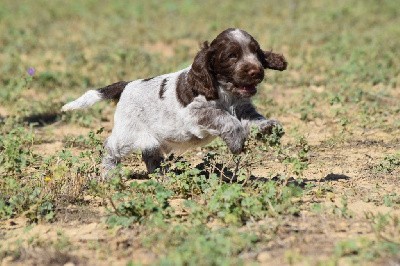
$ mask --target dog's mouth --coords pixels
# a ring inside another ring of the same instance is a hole
[[[251,96],[255,94],[256,94],[257,90],[256,85],[250,84],[248,85],[244,85],[236,86],[240,94],[244,95],[245,96]]]
[[[244,81],[243,79],[242,82],[234,83],[234,85],[238,93],[245,97],[250,97],[257,93],[257,85],[262,81],[261,77],[260,79],[255,79]]]

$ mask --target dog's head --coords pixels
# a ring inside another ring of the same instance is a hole
[[[240,97],[252,97],[257,91],[256,86],[264,79],[264,69],[268,68],[282,71],[286,69],[287,65],[285,58],[281,55],[270,52],[266,52],[261,49],[258,43],[251,35],[244,31],[239,29],[227,29],[218,35],[211,43],[205,42],[202,48],[196,56],[189,73],[188,80],[197,91],[198,93],[204,95],[209,100],[218,99],[218,94],[217,87],[220,85],[230,93]]]

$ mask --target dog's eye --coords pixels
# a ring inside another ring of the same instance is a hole
[[[233,52],[234,53],[230,53],[228,56],[229,59],[237,59],[238,57],[237,53]]]

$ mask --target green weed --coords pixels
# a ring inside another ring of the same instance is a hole
[[[11,102],[15,102],[20,96],[21,98],[21,93],[25,90],[29,89],[32,82],[33,81],[34,69],[30,69],[28,73],[24,73],[21,77],[10,79],[5,82],[4,87],[0,92],[0,103],[5,104],[7,104]],[[28,74],[31,73],[32,75]]]
[[[374,171],[382,173],[390,173],[400,167],[400,153],[396,153],[394,154],[385,156],[384,158],[380,163],[373,167]]]
[[[400,251],[400,227],[399,218],[396,216],[384,215],[380,214],[374,215],[371,213],[367,213],[366,216],[370,223],[374,231],[376,237],[373,239],[362,237],[359,238],[341,241],[335,245],[335,254],[336,258],[345,257],[349,258],[354,263],[359,263],[366,260],[368,261],[375,260],[379,258],[390,257],[394,259],[398,259],[398,255]]]
[[[276,149],[279,145],[283,130],[277,127],[271,136],[266,137],[257,154],[247,150],[244,155],[235,156],[231,155],[221,155],[211,152],[204,157],[202,163],[195,167],[180,158],[170,158],[164,165],[160,172],[151,176],[156,182],[152,180],[141,183],[133,182],[128,185],[120,178],[115,179],[110,183],[115,191],[110,199],[113,207],[111,217],[109,221],[113,224],[120,220],[125,225],[136,222],[141,222],[151,219],[154,215],[163,220],[180,218],[173,216],[168,202],[170,198],[177,197],[188,199],[185,220],[200,222],[205,222],[211,219],[216,219],[227,224],[245,224],[249,221],[259,220],[267,216],[274,216],[284,214],[296,214],[300,210],[291,200],[296,197],[300,197],[304,190],[294,184],[289,184],[285,177],[278,181],[251,180],[251,166],[263,152],[269,149],[269,143],[273,144]],[[247,145],[253,145],[258,135],[256,130]],[[302,140],[302,151],[307,150],[306,145]],[[300,152],[300,156],[306,156]]]
[[[157,182],[150,180],[142,183],[132,182],[128,185],[124,184],[119,178],[115,178],[110,183],[115,191],[109,200],[113,209],[112,210],[113,214],[108,219],[108,223],[112,225],[121,225],[128,226],[133,223],[152,220],[157,222],[171,217],[173,213],[173,209],[169,206],[169,200],[173,194],[171,191],[167,190],[164,186]]]
[[[74,156],[69,150],[63,150],[57,154],[49,157],[41,158],[43,164],[36,166],[41,172],[32,174],[26,172],[26,168],[38,160],[38,156],[35,156],[32,152],[34,134],[22,128],[17,128],[1,139],[4,149],[0,152],[0,157],[4,161],[2,176],[0,180],[0,219],[4,219],[17,216],[22,214],[32,222],[36,222],[42,220],[50,221],[54,219],[55,215],[55,207],[57,203],[62,203],[66,200],[72,202],[76,202],[82,196],[81,191],[86,188],[89,177],[96,177],[100,175],[99,161],[102,150],[102,143],[98,136],[102,132],[102,128],[96,132],[90,132],[85,142],[91,149],[81,152],[79,156]]]
[[[17,127],[8,132],[0,135],[0,175],[5,175],[10,174],[21,175],[24,170],[29,166],[30,166],[38,159],[32,150],[34,139],[33,129],[31,128],[28,130],[23,127]]]
[[[251,249],[254,243],[258,241],[258,237],[252,234],[240,232],[234,229],[223,228],[213,230],[201,225],[192,227],[184,225],[177,225],[170,228],[163,228],[162,231],[156,230],[143,240],[144,245],[149,247],[158,254],[162,254],[156,265],[223,265],[240,264],[244,262],[238,257],[240,253]]]

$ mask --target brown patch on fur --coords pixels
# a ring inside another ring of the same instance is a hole
[[[195,58],[191,68],[187,76],[187,82],[196,94],[204,95],[207,100],[214,100],[218,99],[218,92],[216,88],[216,84],[215,77],[211,69],[212,57],[212,53],[208,44],[208,42],[204,42],[202,49],[198,52]]]
[[[178,78],[176,86],[176,94],[179,102],[184,106],[186,106],[193,101],[194,97],[195,97],[199,94],[193,90],[193,87],[189,85],[186,79],[186,78],[188,74],[186,73],[181,73]]]
[[[120,81],[118,82],[117,82],[102,88],[100,88],[97,90],[100,94],[101,92],[101,97],[104,99],[110,99],[118,101],[122,93],[126,86],[129,82],[124,81]]]
[[[168,80],[166,77],[164,80],[163,78],[160,88],[159,93],[159,97],[160,99],[164,99],[164,94],[166,90],[166,84]]]

